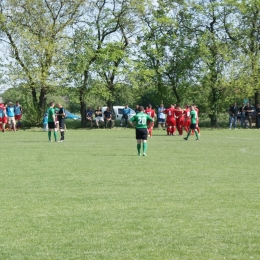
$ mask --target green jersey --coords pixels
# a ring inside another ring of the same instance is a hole
[[[190,113],[191,119],[191,124],[196,124],[197,116],[197,112],[194,110],[193,109]]]
[[[136,128],[139,129],[143,128],[147,128],[147,121],[150,120],[148,121],[153,121],[153,119],[147,114],[143,112],[140,112],[134,116],[130,119],[130,122],[135,122]]]
[[[54,122],[53,117],[54,114],[55,116],[55,111],[53,107],[50,107],[48,110],[48,122]]]

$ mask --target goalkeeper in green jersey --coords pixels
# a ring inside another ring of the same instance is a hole
[[[141,143],[143,143],[143,156],[146,156],[147,146],[147,139],[148,133],[147,128],[147,124],[148,120],[150,122],[149,124],[153,122],[153,118],[151,118],[148,114],[144,113],[144,107],[140,105],[139,110],[140,112],[130,119],[130,123],[133,127],[133,123],[135,124],[136,130],[136,134],[137,146],[138,156],[142,155],[141,154]]]

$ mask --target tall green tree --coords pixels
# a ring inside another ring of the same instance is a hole
[[[0,29],[5,35],[5,39],[9,45],[9,54],[14,62],[10,63],[9,70],[11,74],[9,78],[11,83],[15,85],[22,82],[30,89],[34,106],[38,115],[38,120],[40,120],[42,114],[46,107],[46,95],[51,92],[53,87],[62,82],[62,73],[65,69],[62,51],[67,46],[67,40],[66,31],[81,15],[81,7],[87,1],[83,0],[76,0],[72,1],[68,0],[0,0],[1,18]]]
[[[255,104],[259,103],[260,83],[260,41],[259,43],[260,35],[260,2],[255,0],[239,1],[226,0],[224,9],[225,17],[224,21],[225,29],[229,39],[232,40],[233,47],[236,51],[236,56],[233,61],[233,67],[236,72],[235,77],[235,82],[237,86],[243,94],[243,98],[249,97],[254,95],[255,99]]]
[[[189,76],[195,60],[195,56],[194,56],[196,45],[189,36],[189,31],[185,28],[189,27],[190,23],[187,6],[186,3],[173,1],[158,1],[158,5],[151,4],[144,10],[141,17],[143,28],[142,33],[138,38],[138,45],[140,49],[139,61],[143,63],[144,73],[144,81],[149,76],[158,94],[159,102],[163,102],[167,99],[169,86],[172,90],[172,93],[175,98],[175,102],[180,103],[184,100],[183,99],[181,88],[187,84],[191,79]]]
[[[109,1],[103,0],[90,1],[88,8],[85,9],[85,15],[81,23],[78,24],[78,28],[73,36],[74,40],[69,52],[68,56],[70,60],[70,72],[72,76],[72,80],[78,89],[79,94],[81,118],[82,118],[81,124],[84,128],[86,124],[86,118],[85,114],[86,108],[86,99],[90,89],[92,80],[97,78],[100,82],[99,94],[106,98],[110,106],[116,86],[116,82],[122,73],[123,69],[123,63],[129,43],[129,37],[131,37],[131,32],[135,30],[131,17],[131,11],[134,7],[133,5],[137,1],[125,0],[118,1],[114,0]]]

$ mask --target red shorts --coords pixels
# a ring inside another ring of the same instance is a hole
[[[7,117],[3,117],[2,119],[2,123],[5,124],[7,123]]]
[[[15,120],[21,120],[22,116],[21,114],[19,115],[15,115]]]
[[[2,123],[2,116],[0,119],[0,123]]]
[[[172,119],[173,118],[167,120],[167,125],[170,126],[176,126],[176,120],[174,118]]]

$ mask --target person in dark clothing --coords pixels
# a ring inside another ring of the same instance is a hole
[[[61,104],[58,104],[59,112],[58,110],[57,116],[59,123],[59,128],[61,136],[60,142],[64,142],[65,141],[64,136],[65,120],[65,110]]]
[[[234,106],[231,106],[229,110],[230,114],[230,122],[229,129],[232,129],[232,125],[234,122],[234,129],[236,129],[236,125],[237,119],[238,108],[235,102],[233,105]]]
[[[109,121],[110,123],[110,130],[112,127],[112,114],[108,106],[105,112],[104,110],[104,116],[105,128],[107,128],[107,125]]]
[[[250,102],[248,102],[245,107],[244,109],[245,113],[245,117],[246,125],[247,125],[249,121],[249,127],[252,128],[252,115],[253,109],[251,105],[248,103]]]

